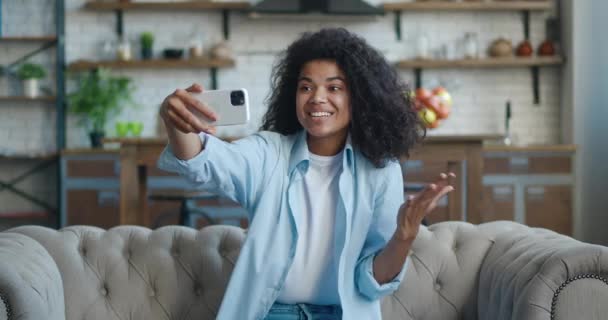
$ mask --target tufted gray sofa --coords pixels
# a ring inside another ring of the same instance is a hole
[[[58,231],[42,227],[26,226],[0,233],[0,319],[67,319],[71,320],[124,319],[188,319],[205,320],[214,318],[245,234],[241,228],[225,226],[207,227],[199,231],[179,226],[164,227],[154,231],[142,227],[122,226],[108,230],[79,226],[69,227]],[[510,222],[494,222],[476,226],[461,222],[445,222],[422,228],[409,257],[412,261],[400,290],[382,300],[383,319],[561,319],[608,319],[608,248],[583,243],[543,229],[534,229]]]

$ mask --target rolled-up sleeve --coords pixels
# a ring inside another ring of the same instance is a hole
[[[371,300],[376,300],[395,291],[399,286],[404,276],[406,270],[409,264],[409,260],[407,260],[400,272],[390,281],[380,285],[374,277],[373,268],[373,262],[375,257],[385,246],[395,231],[396,227],[398,210],[404,200],[404,193],[402,173],[399,164],[395,162],[391,162],[384,170],[385,173],[381,186],[376,192],[376,196],[372,221],[366,238],[365,243],[356,267],[355,274],[355,278],[357,289],[362,295]]]
[[[270,156],[267,152],[271,149],[268,135],[260,133],[229,143],[212,136],[202,133],[200,136],[205,145],[204,150],[190,160],[180,160],[173,154],[169,145],[163,150],[157,164],[160,169],[178,174],[189,180],[195,188],[219,194],[239,203],[245,208],[249,209],[260,189],[261,184],[264,178],[264,171],[265,159]]]

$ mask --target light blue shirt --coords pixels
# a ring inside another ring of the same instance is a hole
[[[178,160],[167,146],[158,161],[161,169],[178,173],[193,182],[198,188],[223,195],[241,204],[249,213],[250,226],[216,319],[223,320],[263,319],[279,294],[294,257],[298,233],[297,218],[301,213],[302,178],[308,170],[309,160],[305,130],[297,134],[286,136],[271,132],[260,132],[230,144],[208,134],[205,139],[205,150],[190,160]],[[343,169],[339,179],[339,199],[336,214],[333,239],[338,265],[338,290],[344,319],[381,319],[379,299],[397,289],[407,268],[407,261],[399,274],[389,283],[379,285],[373,275],[373,259],[384,247],[393,234],[396,227],[398,210],[404,199],[402,171],[398,162],[390,162],[383,168],[377,168],[347,141],[343,158]]]

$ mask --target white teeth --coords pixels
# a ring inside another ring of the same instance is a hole
[[[313,112],[309,114],[313,117],[327,117],[331,116],[331,113],[327,112]]]

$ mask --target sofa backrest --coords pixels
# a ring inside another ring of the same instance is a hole
[[[214,319],[218,309],[244,237],[244,232],[241,228],[222,226],[207,227],[199,231],[189,228],[176,226],[164,227],[153,231],[145,228],[129,226],[116,227],[107,231],[98,228],[81,226],[68,227],[58,231],[37,226],[26,226],[10,230],[33,237],[44,246],[56,262],[63,280],[67,320],[146,319]]]
[[[153,231],[146,228],[127,226],[116,227],[107,231],[98,228],[83,226],[68,227],[57,231],[42,227],[27,226],[10,230],[30,236],[42,244],[57,263],[63,279],[67,320],[136,319],[214,319],[245,236],[244,229],[228,226],[210,226],[199,231],[189,228],[177,226],[164,227]],[[410,264],[400,289],[382,300],[383,318],[392,320],[455,319],[477,319],[478,274],[483,260],[492,243],[490,236],[477,226],[461,222],[446,222],[433,225],[428,228],[422,227],[410,253]]]
[[[410,265],[399,289],[394,293],[384,298],[382,302],[382,309],[383,319],[398,320],[442,320],[477,319],[477,298],[479,283],[479,273],[484,259],[493,242],[490,235],[485,232],[480,227],[467,223],[466,222],[444,222],[421,228],[410,252]]]

